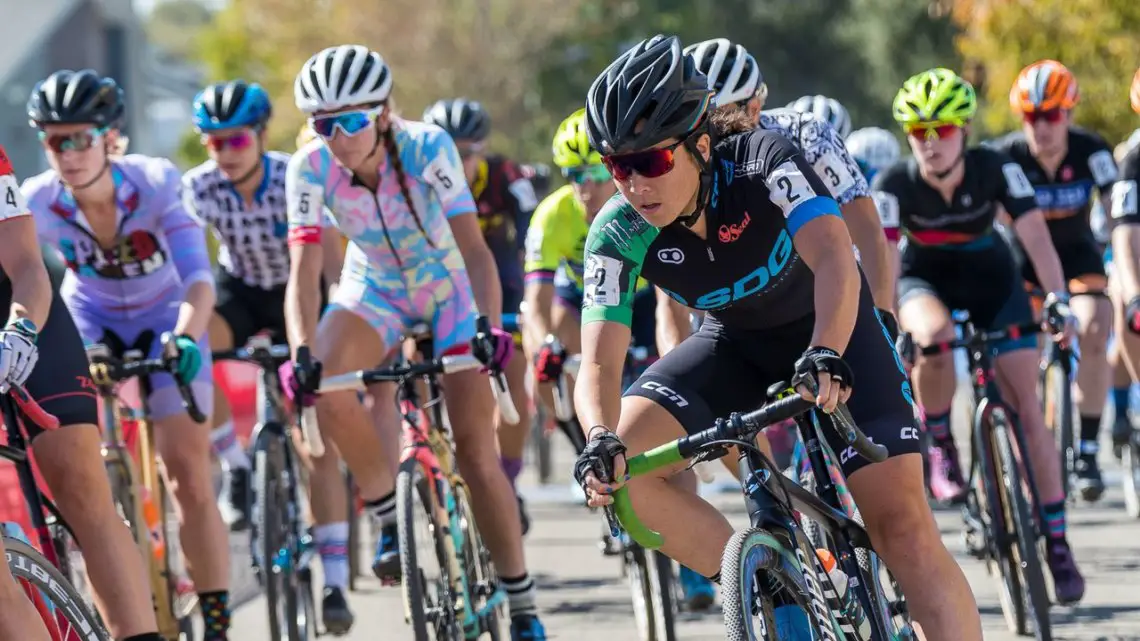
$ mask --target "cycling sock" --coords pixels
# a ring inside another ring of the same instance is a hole
[[[251,468],[251,461],[238,440],[232,420],[230,420],[219,426],[211,432],[210,438],[213,452],[219,460],[224,462],[231,469],[236,468],[247,469]]]
[[[1100,429],[1101,416],[1087,416],[1081,413],[1080,418],[1080,447],[1083,454],[1086,450],[1086,444],[1090,444],[1095,447],[1098,443],[1098,437]]]
[[[376,521],[379,526],[383,527],[394,525],[397,517],[396,510],[396,500],[395,491],[383,497],[369,501],[365,501],[364,506],[365,511]]]
[[[519,458],[511,458],[501,457],[501,465],[513,489],[515,488],[517,478],[521,472],[523,467],[523,460]]]
[[[511,618],[523,615],[533,615],[537,613],[536,600],[536,591],[533,579],[525,573],[519,577],[514,578],[500,577],[508,599]]]
[[[198,593],[199,604],[204,624],[204,641],[227,641],[227,633],[230,626],[230,611],[228,603],[229,597],[227,590]]]
[[[349,575],[348,560],[348,550],[349,526],[347,521],[318,525],[314,529],[314,538],[321,560],[325,586],[338,588],[343,591],[347,588]]]
[[[926,428],[930,433],[934,440],[941,442],[952,441],[952,437],[950,431],[950,422],[951,412],[949,409],[941,413],[927,413],[925,421]]]
[[[1064,540],[1066,532],[1065,505],[1064,500],[1054,502],[1043,505],[1043,509],[1046,525],[1046,533],[1049,539],[1054,540]]]
[[[146,633],[124,638],[122,641],[166,641],[163,637],[156,632],[152,632],[150,633]]]
[[[1125,416],[1130,404],[1130,386],[1113,388],[1111,393],[1117,417]]]

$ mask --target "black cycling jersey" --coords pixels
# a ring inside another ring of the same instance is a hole
[[[1121,161],[1119,179],[1113,186],[1109,222],[1110,228],[1115,229],[1116,226],[1124,224],[1140,224],[1140,212],[1138,182],[1140,178],[1140,146],[1132,148]]]
[[[727,137],[715,146],[710,163],[715,175],[707,212],[708,239],[701,239],[677,221],[661,229],[653,227],[618,193],[603,208],[591,225],[585,250],[583,324],[598,320],[613,320],[629,325],[637,280],[640,275],[687,307],[708,311],[727,327],[760,328],[782,325],[809,316],[814,310],[814,276],[794,248],[793,238],[806,222],[824,215],[839,215],[838,206],[811,166],[786,138],[773,131],[757,130]]]
[[[1105,140],[1095,133],[1076,127],[1070,127],[1068,135],[1068,151],[1054,175],[1050,177],[1033,155],[1024,132],[1015,132],[993,141],[989,145],[1006,153],[1019,165],[1034,188],[1037,205],[1043,212],[1055,245],[1095,243],[1089,220],[1095,188],[1105,194],[1116,179],[1117,169],[1111,150]]]

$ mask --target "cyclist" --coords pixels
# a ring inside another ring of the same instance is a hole
[[[805,95],[788,104],[787,108],[802,113],[811,113],[819,119],[829,123],[838,133],[841,138],[845,138],[851,133],[852,125],[849,113],[838,100],[821,95]]]
[[[289,273],[289,254],[286,237],[285,176],[289,154],[266,150],[266,130],[272,111],[267,93],[258,84],[237,80],[207,86],[194,100],[194,124],[211,159],[183,175],[183,196],[187,211],[197,213],[221,240],[216,277],[217,301],[208,331],[212,351],[223,351],[246,343],[253,334],[268,331],[274,343],[287,341],[284,314],[285,288]],[[330,448],[324,456],[311,458],[313,466],[309,479],[315,525],[312,533],[321,558],[325,583],[322,601],[323,622],[333,634],[346,634],[354,621],[345,598],[349,571],[346,550],[348,539],[345,488],[338,457]],[[244,529],[249,523],[250,459],[235,437],[230,407],[221,386],[215,386],[214,450],[232,476],[229,511],[233,513],[232,529]],[[334,283],[339,278],[342,250],[337,234],[326,234],[323,282]]]
[[[748,115],[760,128],[777,131],[786,137],[798,148],[837,201],[858,250],[857,254],[872,286],[872,292],[879,307],[888,314],[884,316],[894,333],[896,322],[889,312],[894,309],[894,275],[891,250],[884,236],[867,182],[862,176],[858,165],[845,148],[843,127],[851,128],[844,109],[834,101],[823,100],[820,104],[835,106],[815,110],[781,109],[763,111],[768,91],[754,58],[741,46],[722,38],[691,45],[684,50],[694,58],[699,70],[709,78],[716,109],[745,109]]]
[[[796,374],[801,392],[830,412],[843,399],[865,432],[890,449],[891,459],[875,465],[853,456],[842,463],[875,547],[900,582],[912,614],[932,640],[979,640],[982,632],[976,605],[962,572],[944,546],[926,502],[907,383],[863,279],[837,205],[802,154],[781,134],[756,128],[745,112],[725,111],[709,115],[711,91],[676,37],[655,36],[632,47],[601,73],[589,90],[587,113],[590,139],[617,181],[620,192],[593,221],[585,255],[586,288],[583,315],[583,362],[575,399],[580,420],[589,428],[590,442],[575,466],[576,478],[586,486],[591,506],[610,504],[613,485],[602,484],[592,470],[600,468],[622,479],[624,458],[710,425],[716,417],[753,409],[761,402],[756,391]],[[664,534],[665,553],[711,578],[717,578],[722,552],[733,528],[715,507],[664,480],[680,466],[628,481],[630,497],[649,527]],[[631,292],[639,274],[668,291],[679,302],[709,311],[700,329],[651,366],[619,402],[620,356],[628,342]],[[722,238],[712,231],[722,224],[740,224],[746,214],[752,222],[737,236]]]
[[[992,223],[999,210],[1006,211],[1049,293],[1045,307],[1051,317],[1068,316],[1066,287],[1057,255],[1050,240],[1041,210],[1035,205],[1032,186],[1019,165],[1004,153],[989,147],[967,148],[965,130],[978,110],[973,86],[950,70],[939,67],[908,78],[894,100],[894,117],[907,133],[913,156],[876,176],[874,193],[886,229],[905,234],[899,281],[900,323],[921,346],[955,338],[949,310],[966,308],[979,328],[996,329],[1031,319],[1027,297],[1019,282],[1009,247]],[[1048,559],[1059,603],[1072,603],[1083,597],[1084,583],[1065,537],[1065,499],[1061,492],[1056,443],[1046,429],[1036,388],[1036,338],[1027,336],[995,346],[996,362],[1008,403],[1019,413],[1048,525]],[[960,499],[963,481],[949,425],[954,386],[954,364],[950,354],[918,359],[913,376],[931,436],[931,488],[937,499]]]
[[[409,323],[422,318],[431,321],[439,354],[463,352],[475,333],[476,307],[497,326],[501,311],[499,281],[494,259],[478,226],[475,203],[466,184],[457,151],[448,134],[436,126],[405,120],[393,114],[391,70],[379,54],[360,45],[344,45],[321,50],[304,64],[295,81],[295,101],[324,142],[309,144],[291,158],[286,178],[291,270],[285,310],[292,345],[311,344],[324,373],[333,375],[374,366],[383,361]],[[511,636],[514,641],[546,639],[536,613],[534,583],[526,571],[517,506],[499,461],[493,428],[494,403],[486,379],[476,371],[445,375],[448,407],[460,468],[470,486],[475,512],[507,594],[511,612]],[[356,393],[324,394],[315,402],[322,431],[337,446],[353,474],[369,512],[382,526],[394,523],[396,513],[393,471],[384,450],[398,447],[398,419],[392,406],[378,438]],[[322,214],[324,208],[351,241],[340,283],[318,328]],[[393,541],[382,542],[377,567],[381,575],[399,577],[399,552]],[[505,365],[513,348],[512,336],[496,328],[496,367]],[[303,380],[312,381],[314,372],[303,370]],[[294,394],[311,391],[293,387]],[[386,397],[378,405],[393,405]]]
[[[502,314],[518,315],[523,299],[523,277],[522,254],[527,228],[538,202],[531,182],[512,161],[502,156],[485,152],[485,139],[490,134],[491,118],[479,102],[461,98],[437,101],[423,112],[423,121],[441,128],[451,136],[459,152],[465,176],[478,207],[478,218],[486,243],[494,255],[502,287]],[[526,392],[526,361],[522,358],[513,358],[505,371],[519,417],[518,424],[507,424],[500,416],[498,438],[503,468],[513,488],[523,465],[523,455],[530,429],[529,402]],[[521,496],[518,500],[524,535],[530,527]],[[516,328],[510,328],[515,334],[516,347],[521,347],[521,335]]]
[[[1110,383],[1110,372],[1107,362],[1107,344],[1113,309],[1106,295],[1107,281],[1101,251],[1090,224],[1090,209],[1096,189],[1105,202],[1118,172],[1109,146],[1099,135],[1072,125],[1072,112],[1079,98],[1077,80],[1065,66],[1055,60],[1042,60],[1023,68],[1011,89],[1010,102],[1014,113],[1023,119],[1022,130],[993,141],[993,145],[1014,159],[1034,187],[1037,205],[1044,215],[1064,273],[1080,335],[1081,361],[1077,372],[1074,398],[1080,412],[1079,455],[1075,465],[1078,489],[1085,500],[1098,501],[1105,488],[1097,462],[1099,432],[1102,413]],[[1029,289],[1043,287],[1031,261],[1022,261],[1022,273]]]
[[[7,233],[0,235],[0,309],[8,310],[6,325],[0,332],[0,384],[24,384],[33,398],[60,421],[61,429],[45,433],[28,423],[37,466],[76,539],[100,542],[83,550],[87,571],[109,629],[116,638],[138,641],[159,641],[143,561],[134,540],[115,509],[100,452],[101,445],[96,401],[90,382],[83,343],[58,290],[50,280],[36,235],[36,226],[4,150],[0,146],[0,226]],[[0,637],[16,639],[26,636],[3,634],[14,621],[1,616]],[[0,596],[0,611],[6,611],[11,601]],[[63,156],[49,153],[51,163]],[[45,145],[55,144],[55,139],[45,138]],[[21,589],[19,599],[28,603]],[[68,155],[83,154],[77,148]]]
[[[871,181],[878,172],[882,171],[896,163],[902,154],[898,140],[892,133],[879,127],[866,127],[852,132],[845,140],[846,147],[859,166],[867,180]]]
[[[210,361],[205,334],[215,297],[202,221],[181,205],[179,172],[168,160],[135,155],[113,157],[124,109],[123,93],[114,80],[91,71],[61,70],[37,84],[28,103],[28,114],[43,143],[51,169],[26,181],[22,188],[37,223],[40,241],[60,249],[69,270],[60,291],[85,343],[104,342],[114,349],[137,348],[155,358],[163,349],[157,336],[169,331],[178,353],[176,376],[192,389],[202,411],[209,416],[212,402]],[[183,515],[181,537],[205,621],[206,640],[224,640],[229,626],[229,551],[226,527],[215,503],[210,470],[209,426],[196,424],[185,411],[173,377],[164,374],[152,376],[148,407],[157,427],[157,445]],[[95,503],[85,487],[84,505]]]

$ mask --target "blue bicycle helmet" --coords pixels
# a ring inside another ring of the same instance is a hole
[[[193,119],[195,127],[201,132],[212,131],[240,127],[261,127],[270,119],[272,108],[268,95],[258,83],[246,83],[243,79],[209,85],[196,96],[193,105]]]

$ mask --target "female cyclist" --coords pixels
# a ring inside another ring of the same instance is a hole
[[[491,129],[491,118],[479,102],[462,98],[438,100],[423,112],[423,122],[438,126],[450,135],[456,146],[463,164],[464,175],[477,205],[479,223],[487,245],[494,255],[502,289],[502,313],[516,320],[505,324],[521,341],[517,320],[523,298],[523,277],[522,250],[526,231],[538,202],[532,184],[512,161],[500,155],[487,153],[485,140]],[[499,430],[498,436],[502,466],[513,487],[523,465],[523,455],[530,430],[529,401],[526,391],[526,360],[521,358],[512,358],[505,371],[519,418],[517,423],[511,425],[498,416]],[[520,495],[518,499],[524,535],[529,528],[529,521]]]
[[[1014,220],[1012,225],[1048,292],[1047,314],[1067,316],[1067,296],[1061,266],[1034,197],[1033,186],[1010,156],[988,147],[967,148],[965,130],[978,108],[973,86],[953,72],[939,67],[908,78],[894,100],[894,118],[906,130],[913,157],[880,173],[875,179],[875,193],[884,228],[896,238],[901,230],[907,237],[900,254],[900,324],[922,346],[955,338],[950,310],[966,309],[978,328],[997,329],[1034,318],[1006,241],[994,230],[994,218],[1002,209]],[[995,362],[1005,397],[1020,417],[1049,527],[1048,559],[1060,603],[1080,600],[1085,586],[1065,538],[1064,502],[1059,477],[1058,454],[1053,437],[1046,430],[1036,388],[1038,359],[1034,336],[997,345]],[[952,355],[919,358],[912,374],[934,443],[931,452],[931,489],[939,499],[956,500],[962,496],[963,481],[949,425],[955,379]]]
[[[982,627],[968,583],[944,545],[925,499],[921,465],[907,384],[854,257],[852,243],[834,200],[800,152],[780,133],[754,128],[751,119],[739,111],[711,114],[707,81],[674,37],[657,36],[628,49],[592,83],[587,104],[589,135],[617,182],[621,197],[613,198],[593,222],[585,253],[586,288],[583,315],[583,359],[576,395],[578,415],[592,438],[576,465],[576,477],[586,486],[591,506],[609,505],[613,486],[601,483],[593,470],[600,468],[622,479],[623,458],[710,426],[715,418],[758,407],[769,384],[798,376],[802,393],[830,412],[843,399],[864,431],[890,451],[891,458],[875,465],[854,456],[842,464],[874,545],[902,585],[913,615],[931,640],[980,641]],[[648,526],[664,534],[666,554],[715,580],[732,527],[714,506],[667,480],[682,464],[628,482],[630,498]],[[629,341],[629,304],[633,283],[640,274],[683,304],[709,312],[700,329],[655,363],[622,397],[620,357]],[[714,231],[723,224],[735,226],[740,234],[722,235]]]
[[[500,287],[494,259],[483,238],[455,145],[441,128],[396,117],[390,99],[393,75],[381,55],[357,44],[323,49],[305,63],[295,81],[295,100],[323,141],[308,144],[290,160],[286,180],[291,270],[286,299],[286,316],[292,346],[311,345],[324,373],[334,375],[378,365],[397,346],[402,332],[418,319],[430,321],[439,354],[464,351],[475,333],[476,307],[497,326],[500,313]],[[536,613],[533,580],[526,574],[517,504],[499,460],[494,432],[494,402],[484,375],[471,371],[444,376],[459,466],[472,490],[474,509],[510,601],[513,641],[546,639]],[[385,527],[394,523],[396,512],[392,456],[397,448],[399,424],[389,397],[376,400],[389,411],[377,436],[356,393],[323,394],[315,403],[322,429],[343,455],[356,480],[368,511]],[[318,321],[322,218],[327,214],[351,241],[340,283],[325,315]],[[381,542],[374,570],[385,579],[399,578],[399,552],[390,536]],[[514,338],[497,329],[497,364],[506,364]]]
[[[285,197],[285,177],[289,154],[266,150],[267,127],[272,111],[268,95],[259,85],[239,80],[210,85],[194,101],[194,124],[211,159],[183,176],[183,195],[187,210],[199,214],[221,241],[216,275],[217,301],[208,331],[212,350],[221,351],[245,344],[253,335],[267,330],[275,343],[287,341],[284,313],[285,290],[289,275]],[[325,587],[322,601],[323,623],[334,635],[347,633],[354,620],[345,599],[349,571],[346,550],[348,538],[345,487],[338,455],[330,447],[322,457],[310,457],[313,467],[309,479],[315,525],[314,537],[321,559]],[[230,474],[230,497],[221,507],[231,514],[231,530],[244,529],[248,522],[250,460],[235,436],[229,403],[221,386],[215,386],[214,451]],[[342,265],[343,251],[338,234],[326,234],[323,240],[325,247],[324,283],[336,283]]]
[[[158,336],[169,333],[179,353],[177,376],[191,387],[202,411],[209,416],[212,403],[211,373],[205,333],[215,298],[202,221],[182,207],[179,171],[167,160],[135,155],[112,157],[124,111],[123,96],[115,81],[91,71],[62,70],[37,84],[28,103],[28,115],[42,142],[51,169],[26,181],[22,188],[35,217],[41,242],[58,248],[69,269],[60,291],[85,343],[103,342],[114,349],[137,348],[155,358],[163,348]],[[229,547],[226,527],[216,506],[210,471],[209,425],[195,423],[185,411],[172,376],[151,376],[152,392],[147,400],[151,418],[156,423],[157,445],[182,513],[181,538],[203,613],[207,640],[224,640],[228,626]],[[107,486],[95,453],[99,451],[99,432],[89,430],[91,470],[76,500],[82,502],[81,511],[99,511],[110,504],[109,491],[103,499],[91,496],[92,488]],[[105,594],[119,596],[132,575],[142,577],[142,567],[115,576],[120,583],[108,583]],[[108,564],[130,563],[137,555],[127,537]],[[133,592],[126,608],[149,602],[145,589]],[[103,550],[116,543],[102,531],[91,536]],[[75,478],[77,464],[70,465],[65,475]],[[91,404],[88,423],[95,423],[95,406]]]

